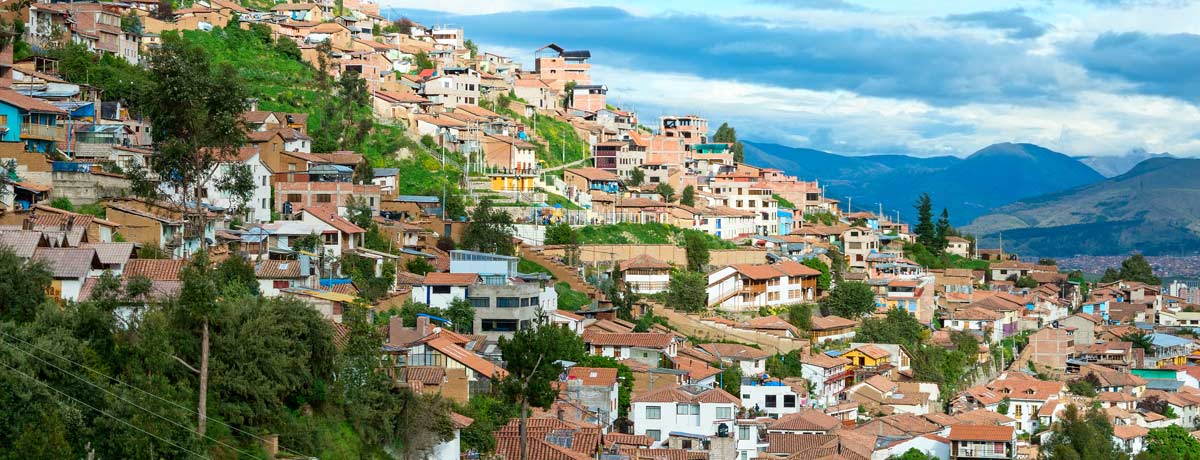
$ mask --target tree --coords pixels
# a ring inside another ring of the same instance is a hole
[[[1004,397],[997,406],[997,413],[1003,415],[1007,415],[1010,409],[1011,401],[1009,397]]]
[[[927,455],[923,452],[914,448],[910,448],[901,455],[891,457],[890,460],[933,460],[937,457],[931,457]]]
[[[1095,408],[1084,413],[1075,404],[1069,404],[1039,452],[1039,457],[1043,460],[1114,460],[1126,458],[1125,454],[1118,451],[1112,440],[1113,430],[1104,413]]]
[[[1120,272],[1116,269],[1110,267],[1106,269],[1101,278],[1099,283],[1109,283],[1121,280],[1121,276]]]
[[[707,277],[702,273],[690,271],[676,271],[671,274],[668,288],[667,301],[668,306],[677,310],[690,313],[702,311],[707,307]]]
[[[630,178],[628,182],[629,186],[641,186],[645,179],[645,174],[643,170],[639,168],[634,168],[630,174]]]
[[[854,337],[856,341],[876,343],[890,343],[904,345],[912,350],[917,345],[924,341],[928,334],[928,329],[917,320],[917,318],[903,309],[889,309],[884,318],[864,318]]]
[[[932,219],[932,206],[931,199],[928,193],[923,193],[914,207],[918,212],[918,223],[915,229],[917,236],[917,242],[928,248],[936,248],[936,229]]]
[[[460,298],[456,298],[451,301],[445,312],[445,317],[451,322],[453,331],[464,334],[473,334],[474,312],[474,308],[470,301]]]
[[[464,249],[512,256],[515,251],[512,237],[514,228],[512,218],[508,213],[500,210],[493,210],[491,199],[485,197],[478,204],[471,215],[471,221],[467,227],[463,237],[463,247]]]
[[[744,163],[744,146],[737,138],[736,130],[727,123],[722,123],[713,136],[713,142],[726,143],[730,143],[734,162],[739,163]]]
[[[695,188],[691,185],[685,186],[680,195],[679,204],[694,207],[695,205]]]
[[[948,210],[944,207],[939,219],[936,224],[935,230],[936,234],[936,239],[934,248],[936,252],[940,253],[945,250],[948,245],[948,239],[952,234],[953,230],[949,221]]]
[[[691,232],[685,233],[685,243],[687,266],[687,270],[695,272],[702,272],[709,263],[710,259],[709,249],[706,240],[699,233]]]
[[[1069,383],[1067,387],[1070,393],[1078,396],[1089,397],[1095,397],[1097,394],[1096,388],[1092,382],[1084,378],[1079,378]],[[1090,376],[1094,374],[1089,374]]]
[[[574,91],[577,86],[577,82],[573,80],[568,81],[564,84],[563,97],[563,109],[569,109],[573,106],[574,98]]]
[[[659,185],[655,188],[655,192],[663,197],[664,201],[669,203],[673,201],[675,192],[673,188],[669,185],[665,183],[659,183]]]
[[[1144,452],[1136,457],[1141,460],[1200,460],[1200,442],[1184,428],[1178,425],[1169,425],[1165,427],[1150,429],[1147,438],[1147,444]]]
[[[508,401],[520,406],[520,460],[528,460],[528,443],[527,420],[530,406],[548,410],[558,395],[558,390],[554,385],[563,369],[560,363],[564,361],[579,362],[585,356],[583,343],[579,336],[564,326],[549,324],[540,324],[534,328],[517,331],[511,339],[501,338],[499,343],[502,359],[506,364],[507,376],[498,382],[499,392]]]
[[[579,236],[575,229],[565,222],[563,222],[546,227],[544,244],[549,245],[571,245],[578,244]]]
[[[819,259],[815,258],[804,259],[802,264],[810,268],[812,268],[821,272],[817,280],[817,288],[821,291],[825,291],[829,289],[832,279],[830,267]]]
[[[740,365],[735,363],[724,368],[720,374],[720,388],[732,395],[741,395],[740,390],[743,373]]]
[[[875,295],[869,286],[862,282],[852,281],[839,284],[831,290],[828,296],[820,301],[822,311],[828,314],[853,319],[859,318],[875,310]]]
[[[25,322],[33,320],[38,308],[46,299],[46,294],[53,281],[52,272],[43,264],[36,261],[26,261],[8,247],[0,246],[0,279],[6,280],[0,284],[0,320]]]
[[[414,55],[413,60],[415,61],[412,63],[416,66],[418,70],[433,69],[434,65],[428,54],[423,51],[420,51]]]
[[[1037,288],[1039,284],[1038,282],[1029,276],[1020,276],[1015,282],[1015,286],[1019,288],[1030,289]]]
[[[1154,274],[1153,269],[1149,263],[1142,254],[1135,254],[1130,257],[1122,261],[1119,273],[1122,280],[1129,281],[1140,282],[1154,286],[1162,285],[1161,279]]]
[[[812,304],[793,304],[788,307],[787,313],[788,321],[793,325],[802,330],[809,331],[812,327]]]
[[[255,182],[252,169],[249,165],[238,162],[231,162],[224,165],[225,172],[216,181],[215,185],[217,190],[228,196],[233,204],[232,209],[239,215],[245,215],[246,206],[252,198],[258,186]]]
[[[245,294],[254,295],[260,295],[259,287],[254,267],[248,261],[237,254],[233,254],[226,258],[216,266],[214,274],[217,280],[218,285],[228,288],[241,289]]]
[[[347,199],[346,210],[348,220],[358,227],[365,229],[370,229],[374,226],[373,219],[374,214],[365,197],[351,196]]]
[[[1141,332],[1132,332],[1122,336],[1122,340],[1131,343],[1133,348],[1138,348],[1142,349],[1148,353],[1153,353],[1153,344],[1150,336]]]
[[[372,180],[374,179],[374,170],[371,164],[368,160],[365,159],[354,167],[352,181],[356,184],[372,184]]]
[[[197,432],[202,438],[206,432],[207,418],[207,399],[209,372],[210,342],[210,323],[218,308],[217,295],[221,290],[211,272],[206,251],[198,253],[182,271],[180,276],[182,284],[178,302],[180,315],[186,326],[191,328],[191,333],[200,335],[199,369],[189,366],[199,377],[198,419]]]
[[[50,203],[50,206],[57,209],[64,210],[70,212],[74,212],[75,208],[69,198],[63,197],[53,199]]]
[[[300,61],[302,58],[302,53],[296,42],[292,39],[285,36],[281,36],[276,39],[274,47],[277,52],[294,60]]]
[[[323,245],[322,237],[314,233],[296,238],[292,238],[290,241],[292,249],[296,251],[304,251],[321,255],[318,251]]]
[[[431,272],[435,271],[435,267],[422,257],[417,257],[409,260],[405,265],[405,269],[409,272],[414,274],[423,276]]]
[[[203,192],[220,164],[230,162],[245,139],[245,128],[241,118],[248,95],[236,69],[228,63],[215,63],[202,47],[187,41],[175,33],[165,33],[159,46],[149,55],[149,87],[139,96],[138,107],[147,118],[153,120],[152,136],[156,153],[150,169],[175,187],[185,218],[202,229],[206,227],[207,212],[197,204],[203,202]],[[201,238],[201,250],[207,250],[207,239]]]
[[[1050,265],[1057,266],[1057,261],[1052,258],[1048,258],[1042,257],[1044,258],[1039,258],[1038,263],[1040,265]],[[1082,273],[1080,272],[1078,277],[1082,278]]]
[[[477,45],[471,40],[467,39],[464,43],[464,47],[468,49],[471,53],[470,57],[475,57],[479,56],[479,50]]]

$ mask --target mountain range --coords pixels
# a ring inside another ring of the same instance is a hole
[[[1114,177],[1125,173],[1131,170],[1134,166],[1143,161],[1151,158],[1168,157],[1174,157],[1169,153],[1153,153],[1149,152],[1144,149],[1138,148],[1129,151],[1123,155],[1097,156],[1075,157],[1082,162],[1106,177]]]
[[[1102,255],[1125,254],[1137,250],[1147,255],[1195,254],[1200,251],[1200,159],[1184,159],[1156,155],[1139,163],[1126,173],[1094,183],[1057,192],[1020,200],[1001,207],[977,219],[963,230],[981,236],[982,245],[995,246],[1002,233],[1005,249],[1019,253],[1043,256]]]
[[[887,214],[898,210],[903,221],[915,221],[914,204],[922,193],[930,193],[936,214],[946,207],[954,225],[964,225],[996,208],[1022,199],[1073,188],[1103,180],[1104,176],[1077,159],[1033,144],[1019,143],[1001,143],[988,146],[964,158],[949,156],[922,158],[898,155],[845,156],[817,150],[745,141],[745,160],[751,164],[774,167],[805,180],[818,180],[826,189],[827,196],[841,199],[843,208],[876,210],[881,202]]]

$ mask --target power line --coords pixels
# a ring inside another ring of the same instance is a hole
[[[0,362],[4,367],[17,373],[73,401],[110,418],[116,421],[165,443],[199,458],[207,460],[207,457],[193,451],[187,449],[171,441],[149,432],[126,421],[94,407],[63,392],[36,378],[5,363]]]
[[[186,431],[191,431],[192,428],[135,403],[100,386],[91,381],[63,368],[40,357],[9,342],[0,342],[5,344],[58,370],[73,377],[78,380],[119,400],[137,408]],[[242,454],[253,457],[254,455],[207,435],[202,435],[202,437]]]
[[[40,347],[35,344],[1,330],[0,334],[16,340],[28,345],[33,348],[78,366],[98,375],[102,376],[111,381],[130,388],[136,391],[173,406],[186,411],[194,415],[199,415],[195,410],[137,387],[121,381],[97,370]],[[222,425],[234,431],[245,435],[264,443],[269,441],[245,430],[238,428],[214,418],[210,417],[206,420]],[[311,456],[305,455],[290,449],[286,449],[281,444],[279,447],[280,451],[301,456],[307,458],[314,458]]]

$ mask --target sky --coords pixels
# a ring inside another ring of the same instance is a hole
[[[512,57],[531,69],[534,50],[552,41],[568,49],[590,49],[593,83],[608,85],[610,103],[637,111],[644,125],[653,125],[661,115],[695,113],[709,118],[712,127],[728,121],[743,139],[850,154],[888,153],[965,156],[996,142],[1030,142],[1071,155],[1120,155],[1135,149],[1196,157],[1200,150],[1200,0],[1042,0],[1020,1],[725,0],[664,1],[642,0],[381,0],[386,14],[404,15],[427,25],[440,24],[460,27],[482,50]]]

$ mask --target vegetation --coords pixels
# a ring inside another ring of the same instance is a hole
[[[829,226],[835,225],[838,221],[838,217],[831,213],[825,212],[821,213],[809,213],[803,214],[803,220],[808,223]]]
[[[964,378],[975,367],[978,348],[978,343],[973,336],[963,333],[956,333],[951,335],[952,348],[946,348],[928,343],[930,333],[929,328],[922,324],[912,315],[902,309],[889,309],[884,318],[864,318],[856,333],[855,340],[863,342],[899,344],[904,347],[910,354],[915,379],[938,383],[943,390],[943,398],[947,399],[958,391],[964,383]]]
[[[464,249],[504,255],[514,255],[515,249],[512,239],[513,231],[512,217],[506,212],[493,209],[490,198],[483,198],[472,213],[471,220],[464,233],[462,248]]]
[[[1154,274],[1153,269],[1142,254],[1135,254],[1122,261],[1119,271],[1111,268],[1106,270],[1100,282],[1107,283],[1121,280],[1139,282],[1154,286],[1158,286],[1162,284],[1161,279]]]
[[[707,306],[707,297],[706,292],[707,278],[703,273],[677,270],[672,273],[670,278],[667,299],[667,306],[674,309],[685,312],[698,312],[704,310]]]
[[[535,328],[517,331],[511,339],[501,338],[499,344],[508,375],[496,385],[505,400],[520,407],[520,442],[521,458],[526,458],[528,440],[526,426],[528,413],[531,407],[549,409],[559,393],[554,384],[563,370],[559,363],[563,361],[580,362],[585,356],[584,344],[579,336],[564,326],[541,324]]]
[[[559,282],[553,285],[558,296],[557,306],[559,310],[570,311],[577,311],[586,305],[590,305],[590,299],[587,294],[573,289],[570,286],[567,282]]]
[[[722,123],[714,134],[712,140],[719,143],[730,143],[734,162],[739,163],[744,163],[744,146],[737,138],[736,130],[727,123]]]
[[[500,95],[495,105],[487,104],[494,111],[521,122],[523,126],[535,127],[536,138],[529,141],[536,146],[535,156],[544,167],[552,167],[574,162],[590,157],[590,148],[588,143],[582,138],[571,124],[546,115],[536,114],[531,118],[512,110],[509,106],[514,102],[524,102],[511,93]]]
[[[794,304],[787,307],[787,316],[789,323],[804,331],[808,331],[812,329],[812,322],[813,304]]]
[[[1127,457],[1124,453],[1118,451],[1112,440],[1113,429],[1104,412],[1097,408],[1082,412],[1078,406],[1071,404],[1066,409],[1039,452],[1039,457],[1043,460],[1114,460]]]
[[[693,185],[688,185],[683,188],[680,197],[679,204],[694,207],[695,205],[695,189]]]
[[[829,296],[821,299],[820,304],[822,311],[827,315],[834,315],[855,320],[876,310],[875,295],[869,286],[864,283],[851,281],[841,283],[829,292]]]
[[[830,267],[819,259],[815,258],[811,258],[803,260],[802,264],[810,268],[820,271],[821,273],[817,281],[817,288],[821,291],[829,290],[832,278]]]
[[[1184,428],[1178,425],[1171,425],[1161,428],[1153,428],[1149,430],[1145,451],[1136,457],[1140,460],[1200,460],[1200,442]]]
[[[704,241],[709,249],[734,249],[738,247],[733,243],[701,231],[690,229],[682,229],[673,225],[653,223],[642,224],[626,223],[603,225],[591,225],[578,229],[579,239],[579,244],[673,244],[685,247],[687,235],[695,235]]]
[[[710,258],[709,250],[706,240],[697,233],[685,233],[685,240],[687,267],[688,271],[703,272],[705,267],[709,264]]]
[[[423,257],[417,257],[406,262],[405,269],[409,272],[418,275],[424,276],[430,272],[435,271],[435,267]]]
[[[921,243],[910,243],[904,245],[904,252],[906,256],[918,264],[931,269],[958,268],[976,270],[987,270],[990,262],[986,261],[967,258],[945,252],[944,251],[936,253],[929,250]]]
[[[741,395],[740,389],[743,373],[740,365],[734,364],[725,367],[719,375],[720,384],[720,388],[732,395]]]

